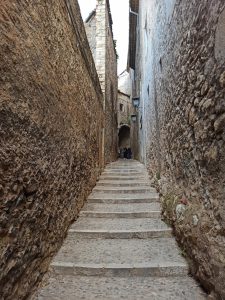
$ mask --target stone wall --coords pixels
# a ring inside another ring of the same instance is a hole
[[[112,31],[112,22],[109,3],[109,0],[97,0],[96,12],[90,20],[88,20],[85,26],[89,42],[90,45],[94,45],[93,39],[95,39],[95,45],[96,49],[92,51],[95,55],[94,57],[99,79],[104,97],[104,101],[103,105],[105,114],[105,123],[103,135],[104,139],[104,151],[105,163],[115,160],[117,157],[117,117],[116,113],[117,107],[117,60]],[[96,35],[93,38],[92,34],[95,30]]]
[[[0,87],[0,206],[0,299],[24,299],[33,292],[47,270],[51,259],[60,246],[72,221],[76,219],[86,197],[95,184],[100,168],[101,131],[103,120],[103,97],[93,60],[87,40],[77,1],[50,0],[38,1],[2,0],[0,8],[0,30],[1,34],[0,49],[0,68],[1,72]]]
[[[225,38],[225,19],[224,0],[212,0],[200,1],[172,0],[148,1],[140,0],[139,28],[140,32],[136,63],[136,89],[140,92],[141,102],[141,109],[139,117],[143,119],[143,126],[139,132],[141,160],[146,163],[150,173],[156,180],[162,194],[164,216],[174,225],[175,231],[184,253],[192,259],[192,271],[209,292],[215,290],[217,297],[225,298],[225,187],[225,71]]]

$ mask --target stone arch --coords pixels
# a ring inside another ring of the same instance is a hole
[[[129,148],[131,143],[130,138],[130,126],[128,125],[121,125],[121,127],[119,129],[118,138],[119,136],[118,141],[118,145],[120,149],[123,148]]]

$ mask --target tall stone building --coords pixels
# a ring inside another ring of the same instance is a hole
[[[174,226],[177,237],[185,252],[192,260],[192,271],[208,291],[215,292],[218,297],[225,299],[225,177],[225,44],[225,3],[221,0],[192,1],[180,0],[157,0],[147,1],[130,0],[130,27],[128,67],[135,71],[134,91],[140,98],[139,123],[142,119],[142,126],[139,130],[139,157],[147,166],[157,186],[161,190],[163,203],[164,215]]]
[[[104,106],[110,105],[104,100],[94,62],[89,46],[79,8],[76,0],[22,1],[14,0],[8,1],[2,0],[0,8],[0,70],[1,74],[0,85],[0,225],[0,299],[25,299],[32,293],[48,268],[51,259],[61,245],[70,224],[76,219],[85,199],[93,187],[103,165],[102,156],[102,133],[104,121]]]
[[[112,23],[112,19],[110,9],[109,0],[97,0],[96,9],[90,14],[85,23],[85,28],[89,43],[94,59],[102,90],[104,97],[103,105],[105,116],[105,125],[103,129],[104,148],[105,158],[106,163],[117,158],[117,85],[117,56],[115,46],[115,42],[113,38]]]

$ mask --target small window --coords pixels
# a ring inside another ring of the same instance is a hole
[[[120,104],[120,111],[123,112],[123,104]]]
[[[159,61],[160,69],[161,73],[162,71],[162,66],[163,68],[162,63],[162,58],[161,57]]]

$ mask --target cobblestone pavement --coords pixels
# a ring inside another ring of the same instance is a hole
[[[144,166],[135,160],[120,160],[107,166],[101,176],[99,181],[89,197],[87,203],[80,213],[79,219],[70,228],[67,239],[53,261],[46,282],[34,298],[39,300],[108,299],[151,299],[196,300],[207,299],[198,285],[188,274],[188,265],[182,256],[169,227],[160,219],[160,207],[159,198],[156,192],[150,185],[147,172]]]

